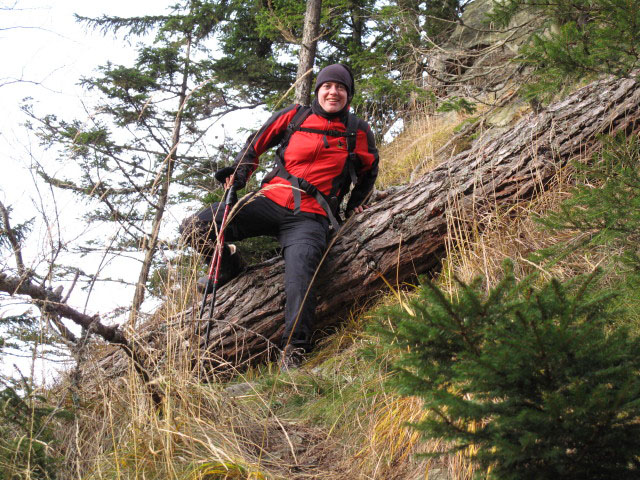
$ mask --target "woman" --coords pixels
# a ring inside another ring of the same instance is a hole
[[[268,149],[279,146],[276,155],[277,167],[266,176],[259,191],[251,193],[241,199],[232,220],[225,229],[225,240],[233,241],[260,235],[274,235],[280,242],[285,262],[285,326],[282,338],[281,369],[286,370],[299,366],[309,348],[314,325],[316,300],[311,287],[311,280],[326,248],[330,226],[338,228],[338,210],[343,197],[348,193],[350,183],[355,184],[346,206],[347,215],[363,212],[365,201],[372,190],[378,172],[378,154],[370,127],[363,121],[348,112],[355,90],[354,78],[345,65],[333,64],[321,70],[316,81],[315,98],[311,107],[292,105],[274,114],[256,133],[251,135],[232,166],[219,170],[214,176],[228,188],[232,185],[238,190],[244,187],[251,174],[257,169],[259,156]],[[212,244],[222,220],[221,204],[214,204],[184,221],[181,227],[182,235],[192,235],[205,257],[213,255]],[[233,246],[226,246],[223,253],[219,285],[228,281],[242,270],[243,264]]]

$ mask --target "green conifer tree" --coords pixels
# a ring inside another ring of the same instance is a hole
[[[316,66],[320,68],[333,63],[345,63],[351,67],[358,81],[358,91],[352,103],[359,115],[367,119],[376,134],[382,136],[397,119],[408,117],[416,106],[431,101],[433,97],[424,89],[422,79],[429,57],[430,50],[436,42],[444,41],[461,13],[465,0],[442,0],[427,2],[405,0],[383,3],[372,0],[323,0]],[[295,80],[296,67],[305,11],[305,3],[288,0],[255,0],[248,2],[230,2],[220,41],[225,54],[214,65],[224,78],[227,86],[238,88],[251,102],[266,101],[269,108],[291,101],[294,97],[282,98]]]
[[[391,321],[394,327],[383,334],[401,354],[393,384],[401,394],[421,396],[429,413],[416,427],[427,437],[441,437],[453,442],[451,451],[466,451],[481,467],[480,477],[499,479],[636,479],[640,472],[640,341],[621,327],[612,328],[613,319],[625,313],[611,310],[612,293],[597,290],[597,275],[565,284],[553,280],[543,283],[529,279],[518,283],[508,268],[503,281],[487,293],[481,279],[469,284],[460,283],[457,294],[447,295],[430,282],[425,284],[409,308],[393,307],[382,314],[382,323]]]
[[[538,259],[563,257],[568,252],[580,249],[606,246],[608,250],[618,253],[611,257],[614,267],[625,266],[631,281],[640,270],[640,169],[640,142],[636,136],[627,137],[620,135],[614,138],[602,137],[602,148],[586,163],[574,163],[578,183],[571,193],[570,197],[561,204],[559,210],[548,214],[539,220],[545,227],[554,231],[578,231],[577,240],[538,253]]]
[[[59,359],[66,350],[59,336],[42,327],[42,318],[33,312],[30,306],[22,310],[14,298],[10,305],[5,304],[6,297],[3,293],[0,298],[5,308],[0,317],[0,364],[3,368],[0,374],[0,479],[27,479],[50,480],[56,478],[60,459],[56,451],[54,433],[57,420],[70,417],[70,412],[51,406],[45,397],[35,391],[32,378],[27,378],[15,367],[16,373],[22,375],[19,380],[8,377],[11,365],[15,366],[16,357],[25,357],[31,349],[37,348],[39,357],[50,360]],[[0,279],[10,275],[26,281],[37,281],[44,285],[47,279],[30,269],[23,256],[22,248],[24,240],[30,235],[34,218],[18,223],[11,220],[12,207],[0,203]],[[64,328],[57,318],[48,318],[45,320]],[[40,309],[44,310],[43,305],[39,304]]]
[[[620,77],[637,77],[637,70],[640,65],[640,53],[638,46],[640,35],[640,0],[571,0],[562,2],[530,0],[495,0],[491,17],[498,25],[507,26],[519,12],[526,11],[540,20],[539,27],[532,35],[529,43],[521,49],[519,60],[535,69],[537,79],[524,88],[525,96],[532,97],[548,98],[569,82],[610,74]]]
[[[0,478],[10,480],[18,479],[51,480],[58,478],[59,465],[62,459],[57,450],[54,432],[59,423],[73,418],[72,412],[49,404],[46,398],[36,392],[30,382],[23,378],[21,382],[0,378]]]
[[[30,305],[23,309],[14,303],[0,317],[0,364],[7,365],[11,364],[11,357],[17,355],[24,355],[25,345],[39,344],[40,354],[46,358],[52,359],[58,357],[64,349],[59,337],[42,330],[39,316],[33,313]],[[31,270],[25,262],[22,252],[24,240],[30,235],[33,226],[34,218],[29,219],[20,223],[11,223],[12,206],[6,206],[0,201],[0,268],[0,279],[10,275],[25,280],[34,280],[45,286],[48,279],[41,273]],[[54,318],[50,320],[55,324],[55,333],[60,334],[58,319]],[[5,295],[0,295],[0,301],[5,299]]]

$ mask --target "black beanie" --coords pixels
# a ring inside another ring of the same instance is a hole
[[[350,70],[345,65],[339,64],[333,64],[322,69],[317,76],[315,90],[316,96],[320,86],[326,82],[337,82],[342,84],[346,87],[349,99],[351,99],[355,92],[355,86],[353,76]]]

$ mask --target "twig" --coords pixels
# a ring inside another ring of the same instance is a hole
[[[21,250],[21,246],[15,231],[11,228],[9,211],[0,200],[0,212],[2,216],[4,227],[3,231],[6,235],[10,243],[14,253],[18,274],[21,276],[25,276],[27,272],[24,263]]]

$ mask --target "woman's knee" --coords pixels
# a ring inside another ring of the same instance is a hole
[[[319,245],[303,244],[296,244],[288,246],[284,249],[285,267],[285,279],[287,283],[299,284],[303,285],[308,283],[311,278],[314,274],[320,263],[323,254],[323,250]]]

